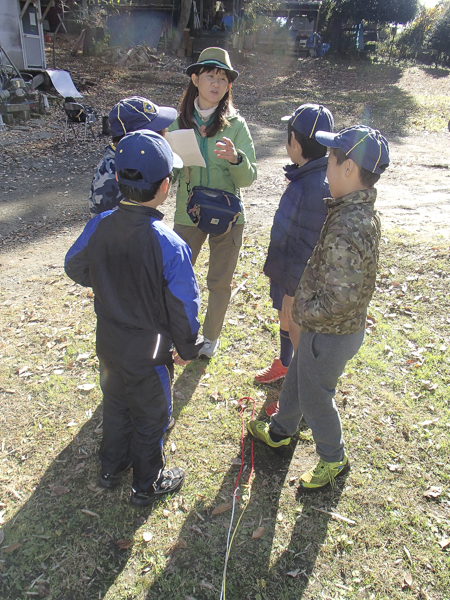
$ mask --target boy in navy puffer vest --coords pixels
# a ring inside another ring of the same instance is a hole
[[[325,148],[315,140],[315,133],[320,130],[333,131],[334,122],[331,112],[322,105],[306,104],[297,108],[293,114],[282,119],[288,121],[286,148],[289,157],[293,163],[284,168],[289,183],[281,198],[273,223],[267,257],[263,271],[270,279],[270,296],[273,302],[273,307],[279,311],[280,327],[280,357],[275,358],[270,366],[258,372],[255,377],[256,381],[263,384],[271,383],[284,377],[298,342],[300,330],[291,315],[295,291],[307,262],[315,246],[327,214],[327,209],[323,199],[329,196],[329,189],[326,180],[327,159]],[[267,408],[271,414],[277,410],[277,403]]]

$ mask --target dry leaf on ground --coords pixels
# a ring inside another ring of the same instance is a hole
[[[20,547],[22,545],[18,542],[14,542],[9,546],[5,548],[2,549],[4,553],[5,552],[12,552]]]
[[[404,581],[403,579],[402,589],[404,589],[406,587],[411,588],[413,583],[413,579],[411,573],[407,572],[404,575]]]
[[[262,537],[264,535],[265,531],[265,527],[261,526],[254,531],[252,535],[252,539],[258,539]]]
[[[422,588],[419,588],[419,598],[422,600],[432,600],[431,596]]]
[[[105,488],[103,488],[99,486],[95,483],[91,482],[88,483],[87,488],[91,491],[95,493],[97,493],[105,491]]]
[[[52,484],[48,484],[51,492],[51,497],[60,496],[66,494],[70,492],[70,490],[64,486]]]
[[[128,539],[120,539],[116,541],[116,545],[120,548],[122,549],[126,549],[130,548],[133,544],[133,541]]]
[[[96,517],[98,518],[99,516],[98,514],[94,512],[87,509],[81,509],[81,512],[89,516]]]
[[[77,389],[87,392],[90,391],[96,387],[96,384],[92,384],[86,383],[87,384],[82,384],[77,386]]]
[[[392,472],[402,472],[404,468],[403,466],[394,464],[387,464],[387,468]]]
[[[429,380],[422,380],[421,384],[422,389],[428,390],[429,391],[433,391],[437,389],[437,384]]]
[[[442,488],[438,487],[432,486],[425,491],[423,495],[427,498],[438,498],[442,493]]]
[[[218,515],[227,511],[232,507],[232,504],[230,503],[222,503],[214,508],[211,513],[213,516]]]
[[[300,569],[299,568],[292,571],[287,572],[287,575],[293,578],[296,578],[298,575],[300,571]]]
[[[214,589],[213,585],[203,580],[199,583],[200,587],[213,591]]]

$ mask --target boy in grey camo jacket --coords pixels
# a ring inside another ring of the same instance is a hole
[[[115,155],[116,147],[125,134],[139,130],[145,129],[154,131],[164,136],[165,130],[177,118],[177,109],[170,107],[161,107],[153,103],[149,99],[138,96],[133,96],[120,100],[111,110],[108,118],[112,142],[106,146],[104,155],[96,169],[91,184],[89,199],[89,209],[92,216],[116,208],[123,199],[116,177],[115,162]]]
[[[341,422],[334,398],[337,382],[347,363],[357,352],[363,342],[368,305],[374,292],[379,252],[380,221],[374,206],[377,191],[373,187],[390,162],[387,140],[377,131],[362,125],[342,130],[338,133],[316,132],[316,141],[331,148],[328,161],[327,176],[332,197],[325,200],[328,208],[328,214],[316,246],[305,268],[295,295],[292,318],[301,328],[300,343],[288,370],[279,400],[279,412],[272,416],[270,425],[254,420],[247,425],[250,433],[273,448],[288,445],[292,435],[296,432],[302,416],[311,429],[320,459],[315,468],[300,476],[300,487],[306,490],[317,490],[329,485],[334,486],[336,477],[349,470],[349,462],[345,453]]]

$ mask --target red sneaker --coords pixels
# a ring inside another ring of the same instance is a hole
[[[288,368],[283,366],[279,358],[275,358],[271,366],[257,372],[255,376],[255,380],[259,383],[264,384],[269,384],[274,382],[280,379],[284,378],[287,372]]]
[[[273,415],[278,413],[279,411],[279,405],[278,401],[277,401],[270,403],[266,408],[266,412],[267,416],[271,417]]]

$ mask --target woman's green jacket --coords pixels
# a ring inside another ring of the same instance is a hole
[[[230,124],[218,132],[214,137],[206,138],[207,156],[204,156],[207,168],[193,166],[189,167],[190,188],[201,185],[206,187],[224,190],[235,194],[241,197],[240,188],[250,186],[257,176],[256,161],[254,146],[249,130],[244,118],[237,113],[227,117]],[[176,203],[175,224],[184,225],[193,225],[186,211],[188,196],[184,169],[179,169],[178,174],[178,185]],[[225,137],[230,138],[242,160],[239,165],[234,165],[223,159],[219,159],[215,154],[216,142]],[[179,130],[178,119],[169,127],[169,131]],[[245,223],[245,210],[236,222],[240,224]],[[194,126],[195,133],[199,142],[202,140],[198,129]]]

